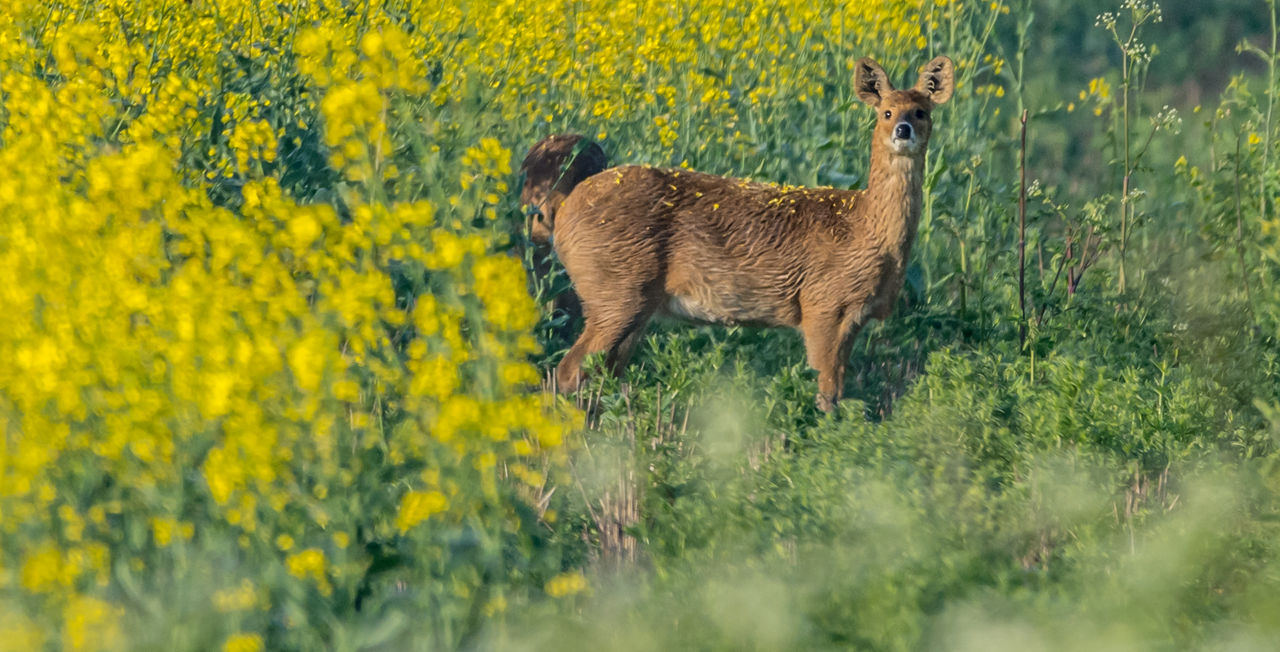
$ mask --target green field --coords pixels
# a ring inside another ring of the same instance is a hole
[[[1276,650],[1280,636],[1280,122],[1276,0],[1205,3],[911,0],[651,3],[639,0],[298,2],[68,0],[0,6],[0,315],[0,590],[0,650],[705,650]],[[853,61],[872,55],[901,87],[938,53],[957,62],[956,97],[936,110],[919,234],[894,315],[857,336],[838,413],[821,413],[799,333],[661,323],[651,327],[622,379],[596,369],[577,396],[556,398],[541,384],[581,327],[551,306],[571,281],[529,243],[519,196],[523,152],[549,133],[580,132],[599,142],[613,162],[679,167],[769,182],[856,188],[865,184],[874,114],[853,93]]]

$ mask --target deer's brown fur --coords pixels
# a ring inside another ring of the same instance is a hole
[[[597,173],[576,186],[555,212],[554,246],[585,306],[586,328],[556,370],[560,391],[573,391],[579,386],[583,357],[602,350],[613,373],[621,373],[651,316],[662,313],[701,322],[792,327],[803,332],[809,364],[819,371],[817,406],[829,412],[839,400],[851,341],[868,319],[888,317],[900,290],[921,209],[925,151],[931,131],[931,110],[951,97],[954,81],[952,61],[941,56],[927,64],[914,89],[894,90],[881,66],[869,58],[857,62],[855,84],[859,98],[877,109],[867,190],[849,191],[826,188],[789,188],[682,170],[624,166]]]

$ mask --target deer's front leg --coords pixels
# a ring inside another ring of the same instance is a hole
[[[843,374],[843,362],[840,358],[840,352],[843,347],[840,319],[834,314],[814,314],[806,316],[802,324],[802,328],[809,365],[818,372],[818,391],[816,400],[817,408],[826,413],[833,412],[840,397]]]
[[[818,382],[817,407],[824,412],[833,412],[842,395],[849,354],[854,340],[862,325],[859,321],[848,317],[842,319],[834,314],[812,316],[802,324],[808,360],[811,367],[819,372]]]

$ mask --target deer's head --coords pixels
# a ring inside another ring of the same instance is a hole
[[[855,65],[855,89],[859,99],[876,109],[878,118],[873,138],[873,148],[885,147],[893,155],[915,157],[923,156],[931,133],[933,108],[949,100],[954,90],[954,64],[948,57],[939,56],[927,63],[913,88],[896,91],[882,67],[871,58],[861,58]]]

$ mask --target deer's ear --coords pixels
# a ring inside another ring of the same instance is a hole
[[[915,89],[929,96],[934,104],[943,104],[952,97],[954,90],[954,65],[951,59],[945,56],[938,56],[925,65],[916,84]]]
[[[855,63],[855,92],[861,101],[874,107],[879,105],[885,94],[894,90],[883,68],[874,60],[868,57],[864,57]]]

